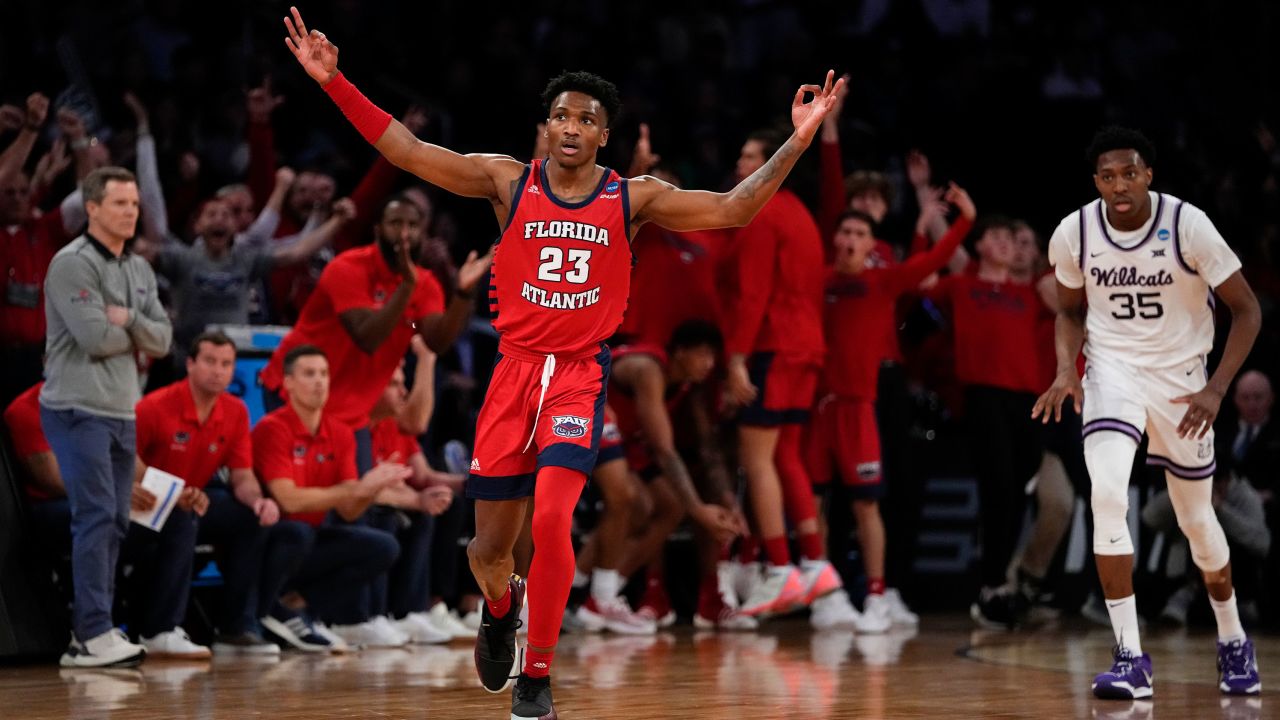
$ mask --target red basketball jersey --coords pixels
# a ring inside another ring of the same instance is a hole
[[[633,444],[644,443],[633,390],[611,379],[608,389],[609,404],[615,413],[617,426],[629,448]],[[614,363],[630,355],[641,355],[650,356],[659,363],[665,375],[668,359],[666,353],[661,347],[654,345],[638,344],[619,346],[612,351],[612,359]],[[668,387],[665,394],[665,405],[669,414],[673,412],[689,394],[693,384],[687,383]]]
[[[570,356],[598,352],[599,344],[617,331],[627,306],[632,258],[629,241],[630,217],[627,180],[606,168],[596,189],[582,202],[568,203],[554,196],[548,182],[543,160],[533,160],[527,168],[512,199],[511,215],[499,241],[492,269],[490,308],[494,326],[502,337],[503,350]]]

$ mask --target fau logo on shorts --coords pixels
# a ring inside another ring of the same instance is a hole
[[[585,436],[590,422],[588,419],[576,416],[566,415],[552,417],[553,433],[557,436],[574,439]]]

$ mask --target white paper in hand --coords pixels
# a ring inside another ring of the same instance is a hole
[[[185,484],[182,478],[152,467],[147,467],[140,485],[155,496],[156,502],[151,510],[143,512],[135,510],[129,511],[131,521],[157,532],[161,530],[174,507]]]

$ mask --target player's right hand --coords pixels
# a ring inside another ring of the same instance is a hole
[[[154,508],[157,501],[156,496],[148,490],[137,484],[133,484],[130,502],[132,510],[139,512],[149,512]]]
[[[1062,414],[1062,405],[1068,396],[1073,397],[1073,405],[1077,414],[1081,414],[1084,393],[1081,381],[1073,369],[1058,374],[1050,388],[1037,399],[1031,414],[1032,419],[1040,418],[1044,424],[1049,423],[1051,413],[1054,420],[1060,422]]]
[[[338,72],[337,68],[338,50],[337,46],[330,42],[322,32],[314,29],[308,32],[297,8],[290,6],[292,17],[285,17],[284,22],[288,35],[284,41],[308,75],[322,85],[326,84],[334,78]]]
[[[745,363],[730,363],[728,368],[725,389],[725,393],[731,404],[737,407],[745,407],[755,400],[758,390],[751,381]]]
[[[695,508],[691,512],[692,519],[715,536],[718,542],[725,543],[737,536],[740,532],[738,521],[733,512],[718,505],[704,503]]]

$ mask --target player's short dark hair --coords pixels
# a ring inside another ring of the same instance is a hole
[[[763,156],[766,161],[770,159],[781,147],[786,142],[786,137],[779,131],[773,128],[760,128],[750,133],[747,138],[747,141],[757,141],[761,143]]]
[[[702,320],[694,319],[683,322],[674,329],[667,345],[667,353],[673,353],[677,350],[701,347],[711,347],[717,354],[723,349],[723,335],[715,324]]]
[[[976,245],[988,231],[996,229],[1004,229],[1012,233],[1016,228],[1014,221],[1010,217],[1000,214],[992,213],[981,216],[974,225],[968,238],[969,250],[976,250]]]
[[[379,221],[383,219],[388,209],[394,204],[402,204],[413,208],[418,213],[420,222],[426,220],[419,205],[403,193],[396,193],[384,202],[377,216]]]
[[[1147,167],[1154,167],[1156,160],[1156,151],[1154,145],[1143,133],[1134,129],[1112,125],[1100,129],[1094,136],[1086,152],[1086,157],[1091,171],[1096,171],[1098,161],[1101,155],[1114,150],[1135,150]]]
[[[285,355],[283,363],[283,371],[285,375],[290,375],[297,361],[301,358],[309,356],[319,356],[327,359],[326,353],[317,346],[309,344],[303,344],[290,349]]]
[[[235,347],[234,342],[223,332],[219,330],[205,331],[196,336],[191,342],[188,349],[188,358],[193,360],[199,356],[201,345],[207,343],[217,347],[230,346],[234,349]]]
[[[892,206],[894,201],[893,187],[888,178],[881,172],[869,170],[859,170],[852,173],[845,178],[845,185],[846,197],[851,199],[858,196],[870,193],[875,193],[880,195],[888,206]]]
[[[90,202],[101,204],[104,199],[108,182],[137,183],[136,176],[126,168],[115,166],[104,166],[91,171],[84,179],[81,185],[83,200],[86,204]]]
[[[863,222],[870,228],[873,236],[878,236],[877,222],[868,214],[862,211],[854,209],[846,209],[839,215],[834,229],[838,229],[843,222],[851,219]]]
[[[593,73],[582,71],[565,71],[550,80],[543,92],[543,102],[549,113],[553,102],[564,92],[579,92],[589,96],[598,101],[605,112],[605,126],[610,127],[621,111],[621,100],[616,86],[611,82]]]

